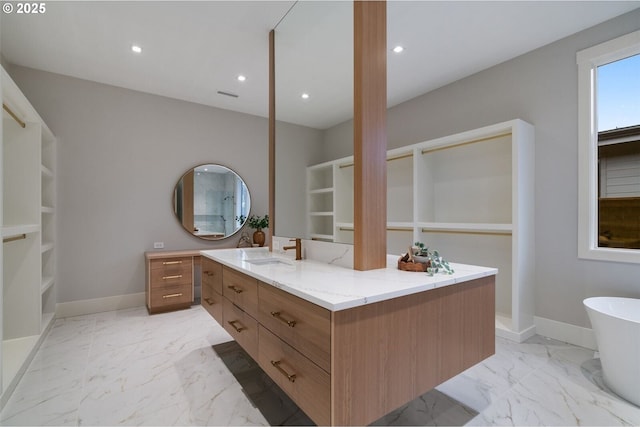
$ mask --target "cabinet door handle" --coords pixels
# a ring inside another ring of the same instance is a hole
[[[242,325],[239,327],[234,324],[239,323],[239,321],[238,320],[234,320],[232,321],[228,321],[228,325],[229,324],[239,333],[247,328],[242,326]]]
[[[270,360],[271,364],[280,372],[291,382],[295,382],[296,376],[296,374],[290,374],[283,369],[280,365],[282,361],[276,361]]]
[[[284,323],[293,328],[296,325],[297,321],[293,320],[288,320],[284,319],[281,315],[281,312],[277,311],[272,311],[271,314],[274,317]]]
[[[182,260],[178,260],[180,261],[166,261],[161,264],[165,265],[170,265],[181,264],[182,262]]]
[[[243,290],[238,288],[234,285],[229,285],[228,288],[232,290],[236,293],[239,294],[243,292]]]
[[[179,297],[183,295],[182,293],[176,293],[172,294],[164,295],[161,297],[164,299],[170,298]]]
[[[210,298],[204,298],[204,302],[205,301],[209,304],[207,305],[212,305],[216,302],[214,301]]]
[[[163,276],[162,279],[165,280],[173,279],[182,278],[182,275],[173,275],[171,276]]]

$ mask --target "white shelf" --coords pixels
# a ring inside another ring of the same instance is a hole
[[[336,223],[336,228],[342,231],[353,231],[354,227],[354,225],[353,223],[341,222],[340,223]]]
[[[41,165],[41,168],[42,176],[49,178],[53,178],[54,176],[53,172],[50,169],[43,165]]]
[[[413,242],[420,241],[438,250],[450,261],[500,268],[496,281],[497,331],[511,339],[522,341],[534,332],[533,319],[534,307],[532,269],[533,249],[529,243],[534,237],[533,207],[530,195],[534,193],[534,127],[521,120],[514,120],[387,151],[387,253],[404,253]],[[309,167],[307,171],[308,206],[307,215],[311,235],[323,234],[341,243],[353,243],[353,156]],[[331,187],[333,198],[318,196],[324,187]],[[328,230],[333,230],[334,236],[328,236]]]
[[[328,188],[323,188],[312,190],[309,191],[309,194],[317,194],[332,193],[334,190],[333,186]]]
[[[43,294],[49,290],[54,284],[54,277],[52,276],[44,276],[42,279],[41,294]]]
[[[9,225],[2,227],[1,232],[3,238],[7,238],[19,236],[23,234],[29,234],[36,233],[40,231],[40,224],[22,224],[20,225]]]
[[[0,175],[3,185],[0,189],[3,225],[0,229],[0,234],[5,242],[0,260],[0,268],[4,273],[0,278],[0,291],[3,298],[1,309],[3,319],[0,335],[1,382],[0,409],[7,401],[26,368],[54,317],[56,301],[55,284],[55,201],[56,139],[25,96],[4,69],[0,67],[3,103],[24,123],[24,127],[10,116],[3,114],[2,141],[0,145]]]
[[[418,227],[424,232],[464,232],[485,234],[503,234],[508,235],[512,233],[513,228],[512,224],[488,223],[441,223],[427,222],[425,223],[418,223]]]
[[[415,224],[413,222],[399,221],[388,221],[387,224],[387,229],[403,229],[403,231],[405,231],[404,229],[408,229],[412,230],[415,228]]]
[[[310,237],[313,241],[314,240],[333,241],[334,237],[333,235],[321,234],[311,234]]]

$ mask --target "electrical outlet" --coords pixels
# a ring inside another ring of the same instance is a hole
[[[154,249],[163,249],[164,247],[164,242],[154,242]]]
[[[280,249],[280,242],[274,239],[272,243],[273,243],[273,251],[279,251]]]

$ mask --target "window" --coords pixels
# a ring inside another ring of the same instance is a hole
[[[584,50],[577,53],[579,96],[579,189],[578,254],[580,258],[626,262],[640,263],[640,30],[630,34]]]

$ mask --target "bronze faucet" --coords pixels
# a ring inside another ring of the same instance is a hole
[[[296,260],[301,260],[302,258],[301,238],[296,238],[294,239],[290,239],[291,242],[295,241],[295,245],[289,246],[283,246],[282,249],[284,250],[295,249],[296,251]]]

